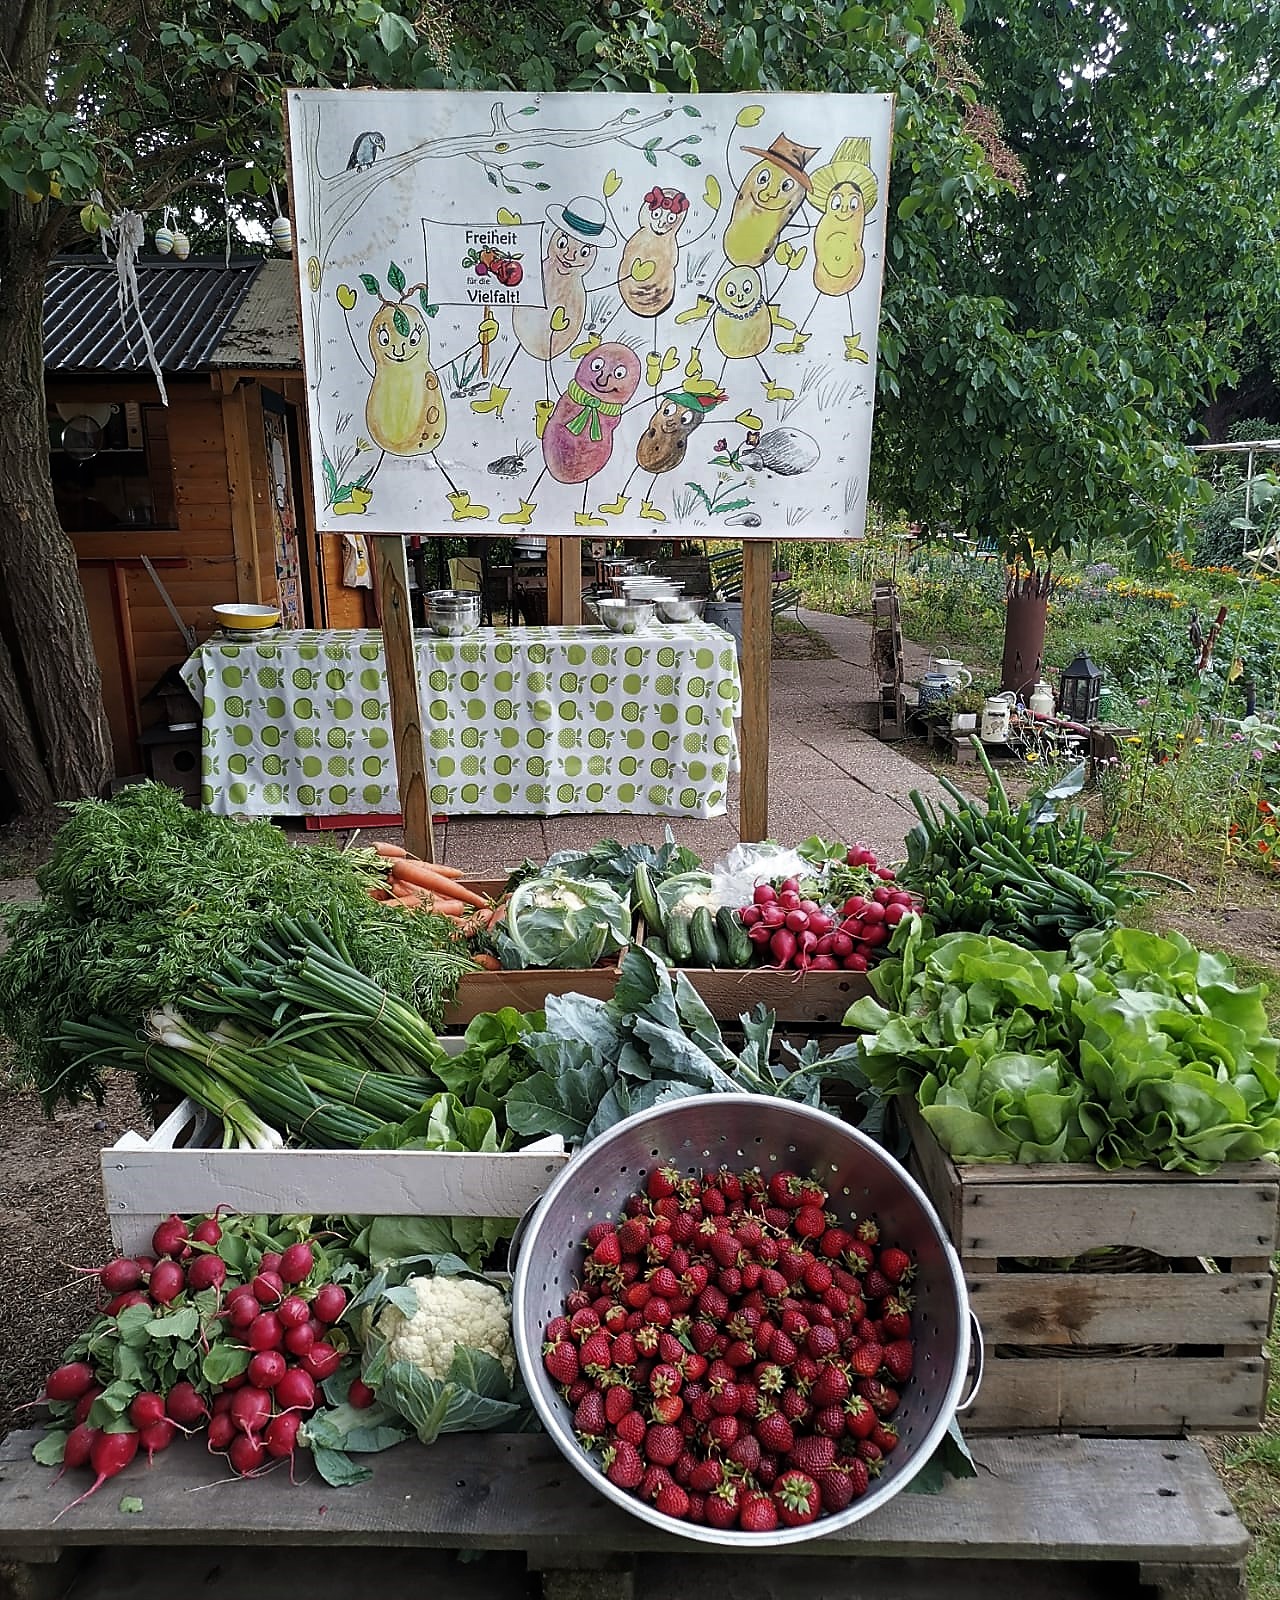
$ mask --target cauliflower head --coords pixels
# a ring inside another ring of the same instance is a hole
[[[465,1276],[415,1276],[406,1281],[416,1295],[417,1309],[410,1318],[390,1303],[382,1311],[374,1326],[386,1337],[388,1361],[407,1361],[433,1380],[444,1381],[458,1345],[483,1350],[497,1359],[511,1379],[516,1365],[508,1307],[502,1291],[495,1286]]]

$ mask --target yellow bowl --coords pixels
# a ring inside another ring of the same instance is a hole
[[[248,631],[264,629],[276,625],[282,616],[279,606],[247,604],[222,604],[211,607],[213,614],[223,628],[235,631]]]

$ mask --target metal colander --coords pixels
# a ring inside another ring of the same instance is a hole
[[[902,1441],[867,1494],[843,1512],[794,1529],[782,1527],[766,1536],[770,1546],[828,1535],[861,1519],[900,1491],[931,1456],[959,1408],[970,1357],[971,1313],[960,1263],[923,1191],[887,1151],[829,1114],[790,1102],[749,1095],[708,1095],[679,1100],[627,1119],[584,1149],[562,1170],[529,1218],[520,1239],[513,1283],[514,1336],[520,1368],[543,1425],[573,1466],[599,1490],[628,1512],[670,1533],[714,1544],[760,1548],[761,1536],[691,1524],[662,1515],[653,1506],[614,1486],[574,1438],[571,1412],[542,1366],[542,1332],[579,1281],[585,1233],[598,1220],[619,1218],[625,1199],[643,1187],[649,1170],[666,1164],[690,1174],[716,1168],[811,1171],[830,1193],[828,1208],[842,1220],[876,1216],[886,1240],[907,1249],[915,1261],[915,1368],[894,1418]],[[981,1342],[977,1346],[980,1380]]]

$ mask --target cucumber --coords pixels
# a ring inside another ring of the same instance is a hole
[[[723,966],[725,962],[716,936],[715,925],[710,908],[701,905],[695,911],[690,921],[690,934],[694,957],[699,965],[713,968]]]
[[[673,959],[666,945],[658,939],[651,939],[646,935],[643,947],[656,958],[668,966],[673,965]]]
[[[633,899],[636,908],[645,921],[647,930],[660,940],[663,936],[663,915],[647,867],[642,863],[637,863],[633,873]]]
[[[679,915],[673,915],[668,918],[663,931],[666,944],[673,964],[679,966],[691,964],[693,952],[690,931],[690,919]]]
[[[754,948],[736,911],[732,907],[722,906],[717,913],[715,921],[720,943],[729,965],[740,968],[749,965]]]

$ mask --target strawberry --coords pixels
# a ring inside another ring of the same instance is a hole
[[[720,1485],[724,1478],[724,1470],[720,1461],[713,1458],[697,1462],[689,1478],[688,1487],[693,1491],[707,1496]]]
[[[873,1378],[883,1364],[884,1348],[872,1340],[858,1345],[851,1358],[851,1366],[855,1373],[866,1378]]]
[[[899,1385],[905,1382],[911,1375],[914,1363],[914,1344],[908,1339],[897,1339],[885,1346],[883,1354],[883,1363],[893,1381]]]
[[[571,1318],[571,1327],[575,1326],[572,1322],[572,1318],[580,1311],[589,1307],[591,1303],[591,1297],[582,1289],[572,1290],[566,1298],[565,1311]]]
[[[831,1466],[835,1461],[836,1449],[834,1439],[822,1436],[810,1436],[797,1440],[787,1457],[788,1466],[815,1475]]]
[[[808,1239],[821,1238],[828,1226],[826,1215],[818,1205],[805,1204],[796,1211],[793,1225],[794,1231],[802,1237]]]
[[[643,1448],[645,1459],[654,1466],[669,1467],[678,1459],[683,1448],[683,1439],[679,1429],[672,1425],[656,1423],[647,1428]]]
[[[897,1428],[894,1424],[878,1421],[871,1435],[871,1439],[884,1454],[889,1454],[895,1449],[899,1442],[900,1436]]]
[[[770,1488],[781,1470],[781,1460],[777,1455],[770,1453],[763,1453],[755,1474],[758,1483],[766,1489]]]
[[[617,1232],[611,1228],[596,1242],[592,1250],[591,1260],[601,1267],[615,1267],[621,1264],[622,1252]]]
[[[562,1338],[556,1342],[545,1345],[543,1355],[544,1365],[549,1374],[558,1385],[571,1385],[577,1379],[579,1372],[579,1362],[578,1353],[571,1341]]]
[[[689,1413],[697,1423],[704,1424],[710,1421],[716,1414],[712,1407],[709,1394],[703,1388],[695,1398],[688,1398],[687,1403]]]
[[[654,1239],[650,1242],[651,1251],[657,1243],[659,1235],[667,1236],[668,1241],[667,1248],[671,1248],[669,1236],[671,1222],[681,1213],[681,1203],[679,1197],[675,1195],[661,1197],[654,1204]]]
[[[674,1481],[669,1471],[663,1466],[651,1465],[646,1470],[640,1486],[640,1497],[652,1502],[662,1490]]]
[[[758,1388],[763,1394],[778,1394],[786,1387],[786,1376],[781,1366],[773,1362],[760,1365],[756,1372],[755,1377]]]
[[[650,1199],[657,1200],[676,1195],[683,1184],[682,1175],[672,1165],[653,1170],[648,1176],[646,1192]]]
[[[866,1378],[859,1385],[859,1391],[879,1416],[884,1417],[891,1415],[901,1401],[897,1390],[875,1378]]]
[[[589,1390],[578,1403],[574,1416],[574,1431],[585,1438],[600,1438],[606,1433],[607,1423],[603,1397],[598,1390]]]
[[[635,1330],[633,1337],[633,1342],[638,1353],[643,1356],[653,1356],[657,1351],[660,1338],[660,1331],[658,1327],[649,1323],[642,1322]]]
[[[821,1367],[810,1391],[810,1397],[815,1405],[822,1407],[834,1404],[842,1404],[850,1394],[851,1384],[847,1373],[843,1367],[833,1362],[828,1362]]]
[[[679,1203],[673,1199],[660,1201],[658,1205],[672,1208],[670,1215],[658,1214],[653,1220],[651,1237],[645,1252],[646,1259],[652,1263],[659,1263],[668,1259],[675,1249],[675,1243],[670,1232],[672,1219],[680,1213],[675,1209]]]
[[[684,1380],[678,1368],[673,1365],[663,1362],[653,1368],[648,1379],[649,1390],[657,1399],[678,1394]]]
[[[807,1264],[804,1252],[793,1244],[780,1251],[777,1263],[778,1268],[789,1285],[797,1285],[802,1278]]]
[[[806,1349],[813,1358],[821,1361],[835,1355],[838,1349],[838,1340],[830,1327],[820,1325],[811,1327],[805,1338]]]
[[[829,1197],[827,1192],[814,1178],[810,1177],[801,1180],[799,1192],[802,1204],[812,1205],[820,1207],[825,1206]]]
[[[738,1524],[742,1531],[757,1533],[773,1531],[778,1527],[780,1510],[770,1495],[762,1493],[752,1493],[743,1497],[737,1513]],[[807,1521],[813,1518],[800,1518],[799,1521]]]
[[[815,1382],[820,1370],[819,1363],[810,1355],[806,1352],[801,1352],[798,1356],[793,1368],[792,1376],[797,1385],[806,1387]]]
[[[754,1346],[739,1339],[733,1341],[726,1349],[724,1359],[729,1366],[736,1368],[741,1368],[749,1366],[756,1360],[757,1353]]]
[[[663,1488],[655,1498],[655,1507],[660,1513],[674,1518],[683,1519],[687,1516],[689,1509],[689,1497],[685,1489],[674,1483]]]
[[[611,1352],[614,1367],[618,1369],[634,1367],[638,1359],[638,1354],[635,1337],[630,1331],[622,1331],[614,1336]]]
[[[784,1331],[780,1329],[773,1335],[768,1352],[772,1364],[780,1368],[785,1368],[793,1366],[798,1354],[798,1349],[793,1339]]]
[[[873,1219],[867,1218],[859,1222],[856,1229],[857,1238],[865,1244],[872,1246],[877,1244],[880,1236],[879,1227]]]
[[[644,1321],[660,1328],[669,1326],[674,1316],[669,1302],[655,1294],[646,1301],[641,1313]]]
[[[647,1283],[638,1281],[628,1285],[623,1297],[626,1304],[634,1310],[641,1310],[654,1293]]]
[[[823,1511],[829,1514],[835,1514],[847,1508],[854,1498],[854,1489],[852,1477],[836,1465],[821,1474],[818,1479]]]
[[[911,1329],[910,1308],[900,1296],[892,1295],[882,1303],[880,1323],[883,1331],[890,1340],[904,1340],[909,1337]]]
[[[719,1288],[729,1297],[735,1297],[742,1292],[741,1274],[739,1269],[734,1267],[720,1269],[715,1280]]]
[[[702,1524],[706,1522],[705,1507],[705,1495],[689,1491],[689,1508],[686,1519],[692,1523]]]
[[[704,1192],[702,1198],[703,1209],[706,1214],[714,1216],[724,1216],[728,1209],[728,1204],[723,1194],[718,1190],[713,1188]]]
[[[778,1477],[772,1488],[772,1498],[779,1518],[787,1526],[802,1526],[815,1520],[821,1505],[820,1491],[814,1479],[802,1470],[788,1470]],[[751,1531],[761,1531],[753,1527]]]
[[[867,1400],[860,1395],[852,1395],[845,1401],[844,1409],[846,1432],[855,1439],[870,1437],[878,1423],[877,1415]]]
[[[893,1285],[878,1268],[872,1267],[864,1274],[862,1287],[864,1296],[868,1301],[882,1300],[892,1293]]]
[[[648,1281],[653,1296],[669,1301],[680,1293],[678,1275],[669,1266],[659,1266],[649,1276]]]
[[[797,1388],[793,1386],[785,1390],[781,1398],[780,1409],[787,1418],[794,1423],[806,1420],[812,1411],[812,1406],[806,1396]]]
[[[612,1365],[610,1337],[603,1329],[599,1329],[589,1335],[582,1343],[579,1353],[579,1360],[582,1368],[589,1373],[597,1376]]]
[[[739,1504],[742,1496],[741,1486],[733,1479],[726,1479],[713,1491],[707,1495],[705,1510],[707,1525],[724,1530],[734,1527],[738,1521]]]
[[[623,1221],[617,1231],[618,1244],[622,1255],[626,1257],[636,1257],[643,1253],[647,1246],[650,1235],[647,1223],[641,1217],[630,1217]]]
[[[709,1285],[699,1295],[696,1304],[698,1310],[702,1317],[713,1323],[723,1322],[729,1314],[729,1302],[723,1291],[714,1285]]]
[[[708,1369],[707,1359],[694,1351],[684,1351],[682,1357],[675,1363],[683,1373],[687,1385],[691,1382],[695,1382],[702,1378]]]
[[[851,1482],[854,1498],[859,1498],[866,1493],[869,1486],[870,1474],[866,1463],[857,1457],[842,1463],[843,1470],[847,1472]]]
[[[884,1454],[871,1438],[858,1441],[856,1448],[858,1456],[864,1461],[873,1472],[877,1473]]]
[[[874,1264],[874,1254],[870,1246],[861,1240],[856,1238],[851,1240],[846,1253],[846,1257],[851,1271],[856,1275],[861,1276]]]
[[[790,1226],[792,1209],[776,1205],[770,1205],[765,1209],[763,1219],[766,1225],[777,1232],[785,1232]]]
[[[801,1179],[794,1173],[783,1171],[774,1174],[770,1179],[768,1185],[769,1198],[774,1206],[790,1211],[797,1209],[803,1202],[803,1185]]]
[[[833,1282],[822,1294],[822,1303],[838,1319],[848,1316],[850,1297],[847,1292]]]
[[[794,1339],[800,1340],[804,1338],[808,1331],[810,1325],[808,1319],[796,1304],[790,1303],[783,1307],[780,1318],[782,1330]]]
[[[629,1314],[626,1308],[619,1303],[613,1303],[603,1315],[602,1319],[604,1327],[612,1334],[616,1334],[624,1329]]]
[[[761,1446],[755,1435],[743,1431],[729,1448],[727,1453],[729,1460],[749,1473],[754,1473],[758,1467],[762,1456]]]
[[[685,1210],[672,1220],[671,1236],[676,1245],[683,1246],[690,1244],[696,1234],[698,1222],[694,1215],[691,1211]]]
[[[741,1425],[736,1416],[720,1415],[713,1415],[706,1426],[708,1440],[714,1445],[727,1449],[735,1442],[741,1430]]]
[[[812,1422],[816,1433],[834,1440],[842,1438],[845,1433],[845,1415],[843,1406],[837,1403],[833,1403],[818,1409]]]
[[[770,1411],[759,1418],[755,1425],[755,1435],[763,1450],[781,1456],[788,1455],[795,1443],[794,1431],[789,1421],[780,1411]]]
[[[570,1325],[573,1336],[581,1343],[600,1326],[599,1314],[588,1304],[573,1312]],[[575,1296],[582,1291],[574,1291]]]
[[[644,1474],[644,1465],[638,1450],[633,1444],[619,1440],[605,1449],[602,1459],[606,1476],[616,1486],[630,1490],[639,1488]]]
[[[580,1401],[593,1387],[590,1381],[584,1377],[580,1377],[565,1390],[565,1397],[570,1405],[576,1406]]]
[[[806,1290],[813,1295],[822,1296],[833,1284],[833,1275],[830,1267],[823,1262],[814,1259],[805,1268],[803,1279]]]
[[[778,1300],[786,1295],[788,1288],[788,1280],[782,1272],[773,1267],[763,1267],[760,1271],[758,1286],[761,1294],[770,1300]]]
[[[647,1431],[647,1425],[643,1416],[639,1411],[633,1409],[622,1416],[615,1425],[615,1431],[617,1438],[638,1448],[644,1441]]]
[[[553,1344],[568,1336],[571,1330],[569,1319],[563,1315],[552,1319],[548,1324],[544,1336],[548,1344]]]
[[[685,1402],[678,1393],[653,1398],[650,1409],[653,1420],[660,1423],[673,1424],[680,1421],[685,1411]]]
[[[848,1230],[838,1226],[826,1228],[817,1246],[819,1253],[830,1260],[838,1260],[845,1254],[853,1237]]]
[[[880,1251],[877,1265],[882,1274],[893,1284],[901,1283],[912,1273],[913,1267],[911,1259],[906,1252],[896,1247],[886,1247]]]

